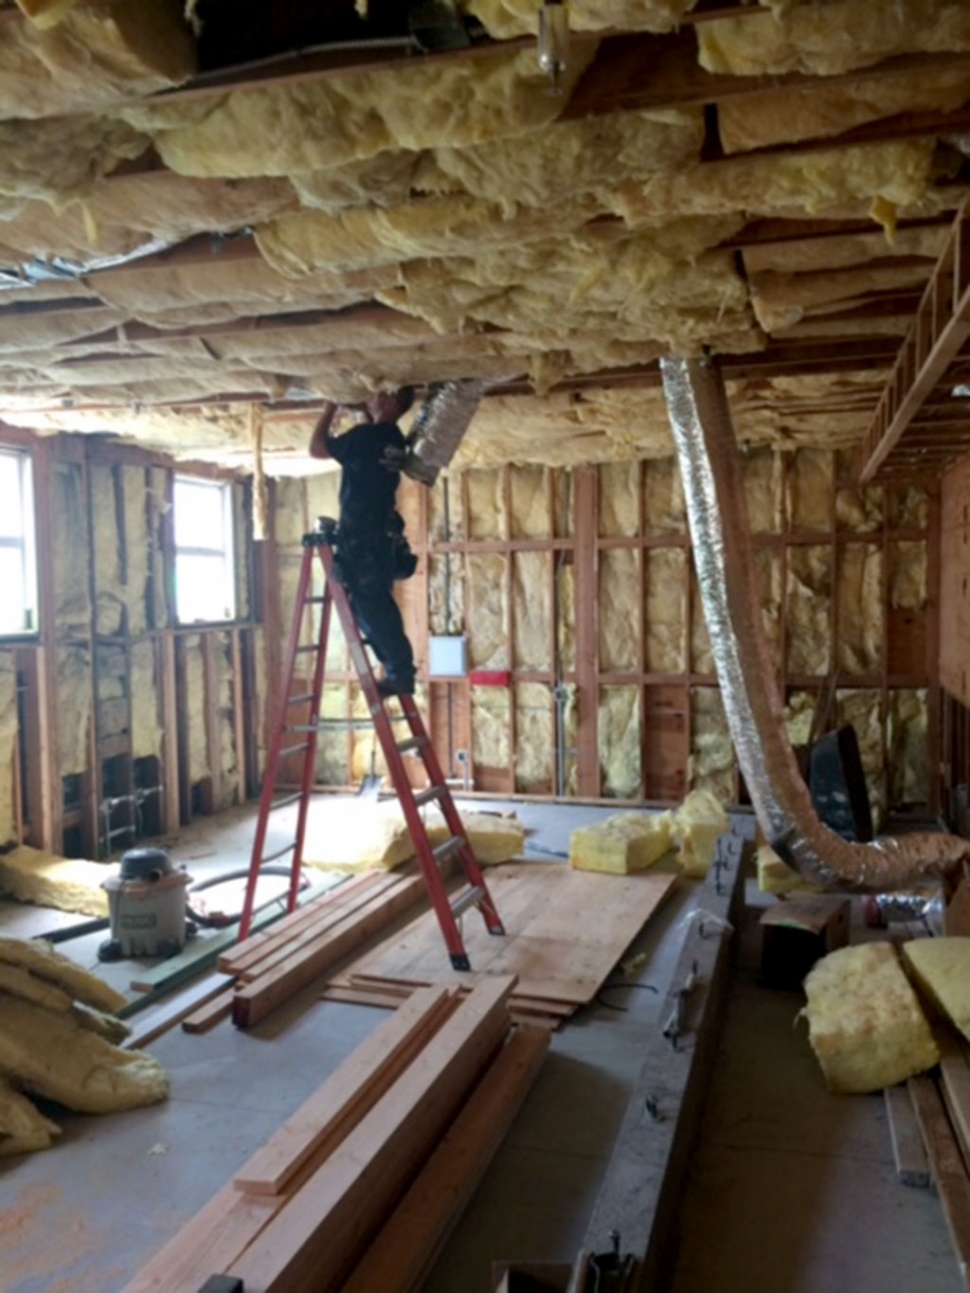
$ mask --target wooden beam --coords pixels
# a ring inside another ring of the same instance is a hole
[[[966,1167],[936,1084],[931,1077],[924,1075],[909,1079],[908,1086],[924,1141],[934,1182],[940,1198],[964,1288],[970,1288],[970,1186]]]
[[[596,546],[597,526],[597,474],[595,468],[581,467],[574,471],[574,568],[576,613],[575,644],[578,722],[577,791],[580,796],[598,796],[600,782],[598,739],[598,602]]]
[[[924,1188],[930,1185],[930,1173],[922,1138],[908,1088],[904,1084],[884,1089],[884,1095],[886,1112],[897,1175],[901,1183],[911,1186]]]
[[[475,1191],[539,1073],[549,1047],[550,1033],[545,1027],[520,1026],[492,1064],[417,1179],[369,1248],[341,1293],[411,1293],[421,1285]]]
[[[339,1068],[307,1100],[233,1178],[234,1186],[245,1193],[279,1195],[309,1159],[328,1157],[328,1148],[339,1145],[421,1052],[458,1004],[454,991],[441,985],[419,990],[357,1048]]]
[[[477,986],[382,1099],[303,1186],[291,1204],[276,1215],[228,1272],[255,1293],[310,1293],[337,1288],[352,1266],[356,1256],[377,1230],[382,1217],[412,1179],[462,1105],[486,1063],[495,1052],[508,1026],[508,999],[516,980],[496,977]]]

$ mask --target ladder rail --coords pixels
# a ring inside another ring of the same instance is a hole
[[[258,816],[243,907],[239,924],[239,938],[244,939],[248,935],[253,915],[257,882],[265,843],[273,797],[278,779],[280,756],[285,735],[289,693],[295,669],[302,628],[306,597],[311,577],[310,551],[305,551],[298,581],[295,612],[288,641],[284,678],[274,706],[276,712],[267,749]]]
[[[327,589],[322,602],[320,627],[318,637],[318,653],[314,669],[313,694],[310,706],[309,722],[313,730],[308,735],[301,783],[296,834],[296,845],[293,857],[288,902],[288,911],[292,912],[296,906],[299,889],[308,810],[315,776],[319,731],[318,725],[324,685],[327,648],[333,600],[328,579]]]

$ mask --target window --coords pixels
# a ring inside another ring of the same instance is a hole
[[[208,622],[234,619],[236,612],[235,574],[231,485],[177,476],[174,485],[174,513],[176,564],[176,598],[177,616],[180,623]]]
[[[29,454],[18,451],[0,450],[0,634],[8,635],[36,632],[38,625],[34,509],[31,460]]]

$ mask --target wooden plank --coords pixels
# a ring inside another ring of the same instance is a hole
[[[473,1195],[540,1071],[549,1046],[549,1032],[538,1027],[520,1027],[483,1077],[431,1158],[368,1250],[343,1289],[343,1293],[406,1293],[419,1288]]]
[[[916,1187],[928,1187],[930,1183],[929,1168],[921,1136],[909,1092],[904,1084],[885,1089],[884,1094],[887,1118],[898,1179],[904,1184]]]
[[[370,903],[272,970],[237,992],[233,1010],[233,1020],[239,1027],[250,1027],[333,965],[376,934],[396,917],[411,908],[427,894],[423,878],[414,877],[405,881],[394,891]],[[445,955],[443,947],[441,954],[444,961]]]
[[[139,971],[131,981],[131,988],[136,991],[149,992],[172,987],[215,963],[223,950],[235,943],[238,938],[238,922],[215,934],[205,937],[188,946],[183,952],[162,962],[153,968]],[[285,911],[275,903],[254,917],[253,928],[258,930],[282,918]],[[314,890],[309,890],[306,895],[308,900],[314,896]]]
[[[970,1182],[962,1156],[938,1089],[932,1078],[924,1075],[910,1079],[907,1083],[926,1148],[932,1174],[941,1202],[964,1287],[970,1290]]]
[[[234,1177],[235,1187],[251,1194],[280,1194],[306,1161],[334,1149],[392,1085],[457,1006],[457,999],[446,987],[430,988],[418,992],[362,1043],[340,1067],[308,1099]]]
[[[172,1002],[166,1001],[139,1021],[138,1026],[124,1042],[124,1049],[141,1049],[188,1018],[201,1007],[206,1007],[215,999],[225,994],[232,985],[224,976],[219,975],[214,979],[182,993]]]
[[[575,649],[578,716],[577,755],[577,791],[580,796],[595,796],[599,794],[598,711],[597,659],[598,655],[596,540],[596,502],[597,476],[595,468],[581,467],[573,472],[575,517],[574,526],[575,598]]]
[[[942,1089],[947,1108],[966,1161],[970,1165],[970,1062],[967,1057],[967,1048],[955,1040],[950,1032],[941,1028],[936,1031],[941,1054],[940,1067]]]
[[[161,639],[161,659],[160,684],[163,734],[162,739],[163,823],[166,834],[174,834],[180,828],[178,730],[178,708],[176,678],[176,657],[175,638],[166,632]]]
[[[223,972],[241,975],[260,965],[264,960],[281,946],[288,946],[294,951],[291,939],[308,928],[313,927],[330,912],[336,912],[345,917],[356,903],[364,902],[374,895],[373,876],[368,874],[352,878],[343,884],[328,889],[310,902],[305,903],[284,917],[267,931],[252,935],[219,957],[219,967]]]
[[[181,1025],[184,1032],[191,1034],[201,1034],[209,1031],[224,1019],[231,1017],[233,994],[233,984],[228,984],[207,1003],[184,1018]]]
[[[280,1211],[226,1273],[242,1280],[246,1293],[321,1293],[338,1288],[362,1250],[455,1116],[484,1067],[497,1048],[508,1025],[507,999],[515,984],[513,979],[495,979],[478,987],[431,1040],[418,1057],[326,1162],[315,1171],[290,1204]]]

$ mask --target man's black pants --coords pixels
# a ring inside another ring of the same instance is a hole
[[[371,577],[355,578],[351,573],[346,581],[353,611],[362,635],[367,639],[385,670],[389,681],[404,692],[414,692],[415,670],[412,648],[405,632],[400,610],[393,596],[393,581]]]

